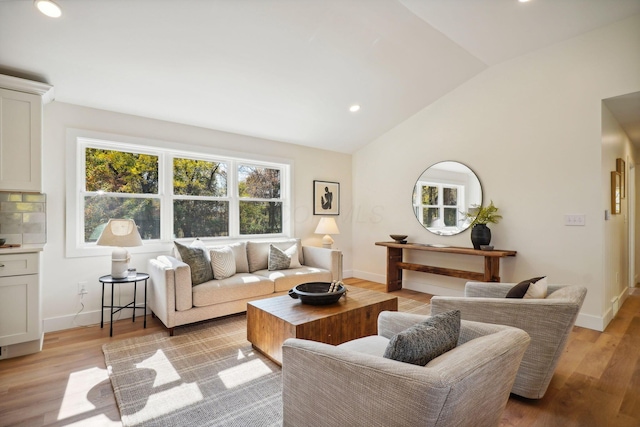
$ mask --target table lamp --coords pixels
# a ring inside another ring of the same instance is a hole
[[[112,253],[112,264],[111,277],[119,279],[127,277],[130,258],[130,254],[125,247],[129,247],[142,246],[142,240],[134,220],[130,219],[110,219],[99,238],[96,244],[100,246],[116,246]]]
[[[324,248],[331,248],[334,241],[330,235],[333,234],[340,234],[340,233],[334,218],[322,217],[315,231],[316,234],[325,234],[322,240]]]

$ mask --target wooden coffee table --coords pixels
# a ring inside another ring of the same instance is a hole
[[[398,301],[396,296],[360,288],[347,286],[347,294],[334,304],[322,306],[303,304],[297,299],[293,299],[287,295],[254,301],[247,303],[247,338],[256,349],[280,365],[282,364],[282,345],[287,338],[301,338],[335,345],[366,336],[377,334],[377,319],[379,313],[386,310],[397,311]]]

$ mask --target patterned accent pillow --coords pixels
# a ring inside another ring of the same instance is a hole
[[[460,310],[451,310],[430,317],[426,320],[414,325],[392,337],[386,349],[383,357],[407,363],[423,366],[433,359],[456,347],[458,341],[461,321]]]
[[[190,266],[191,273],[192,287],[197,285],[214,279],[211,263],[208,258],[205,250],[199,247],[192,247],[183,245],[177,242],[174,242],[176,247],[181,255],[182,261]]]
[[[288,255],[281,249],[271,244],[269,249],[268,268],[269,271],[280,270],[288,269],[291,264],[291,257]]]
[[[208,260],[210,260],[210,258],[208,250],[205,245],[203,241],[198,238],[197,238],[191,243],[190,243],[189,247],[194,247],[201,248],[204,250]],[[171,255],[177,259],[181,261],[183,261],[181,256],[176,246],[172,247],[172,251]]]
[[[236,274],[236,270],[235,255],[233,249],[228,246],[215,248],[210,251],[211,260],[211,264],[213,271],[214,279],[224,279],[232,276]]]
[[[506,295],[506,298],[523,298],[527,292],[531,284],[535,283],[546,277],[541,275],[541,277],[537,277],[522,281],[510,289]]]

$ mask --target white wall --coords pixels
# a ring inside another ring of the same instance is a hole
[[[621,201],[621,213],[617,215],[611,215],[610,220],[604,221],[604,284],[605,288],[604,299],[605,312],[604,316],[606,321],[610,321],[614,314],[614,302],[617,298],[617,307],[626,299],[629,281],[629,238],[630,234],[629,219],[629,197],[623,197]],[[602,178],[604,191],[602,203],[611,211],[611,192],[607,190],[607,184],[611,186],[611,171],[616,171],[616,159],[621,158],[625,163],[625,178],[628,182],[628,174],[629,166],[635,163],[633,146],[627,135],[603,102],[602,107]]]
[[[389,233],[408,233],[410,241],[470,246],[470,231],[451,237],[432,235],[418,224],[411,210],[411,192],[413,184],[425,168],[438,161],[457,160],[471,167],[481,179],[486,202],[493,200],[505,219],[492,227],[494,247],[519,251],[517,257],[502,260],[501,275],[504,282],[515,282],[537,275],[548,275],[550,283],[583,283],[589,290],[578,324],[596,329],[604,328],[609,294],[603,261],[605,257],[603,215],[609,187],[602,179],[601,99],[640,90],[640,15],[606,27],[488,69],[357,152],[353,157],[354,209],[362,214],[354,219],[354,276],[385,282],[385,249],[374,245],[376,241],[389,240]],[[465,280],[405,271],[405,287],[437,294],[462,295]],[[482,270],[482,257],[417,254],[411,260],[458,268]],[[586,214],[586,227],[564,226],[564,214]]]
[[[313,216],[312,203],[313,179],[341,182],[341,215],[336,218],[341,234],[334,236],[334,247],[344,251],[344,267],[346,276],[350,275],[351,263],[352,207],[351,156],[344,154],[161,121],[57,102],[45,105],[44,118],[44,151],[43,171],[44,191],[47,195],[47,242],[43,256],[43,317],[45,321],[45,332],[98,322],[100,318],[101,290],[97,277],[110,273],[110,256],[75,258],[65,258],[65,177],[66,133],[68,128],[78,129],[200,146],[212,146],[224,150],[255,155],[293,160],[294,226],[293,235],[302,238],[304,244],[321,246],[322,236],[313,234],[320,217]],[[146,272],[147,260],[158,254],[133,254],[131,266]],[[74,323],[74,316],[81,308],[81,299],[76,293],[79,281],[87,281],[89,293],[84,297],[84,309]],[[122,285],[121,303],[131,303],[133,293],[128,286]]]

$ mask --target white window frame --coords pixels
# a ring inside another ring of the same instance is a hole
[[[420,190],[416,192],[416,199],[414,202],[414,210],[421,224],[424,224],[424,220],[423,216],[424,212],[423,208],[437,208],[440,220],[444,218],[444,209],[449,208],[451,209],[455,207],[448,205],[444,205],[444,188],[455,188],[457,191],[457,204],[455,208],[457,212],[456,217],[458,220],[456,226],[445,226],[437,227],[435,228],[442,229],[454,227],[459,227],[460,211],[464,210],[465,192],[465,186],[461,184],[444,183],[427,181],[419,181],[417,185]],[[438,204],[434,205],[422,204],[422,188],[426,186],[433,187],[437,187],[438,191]],[[432,228],[425,225],[425,227]]]
[[[86,174],[84,156],[86,147],[137,153],[158,156],[158,170],[159,178],[157,195],[126,195],[126,197],[158,197],[160,201],[160,240],[145,240],[142,247],[129,248],[130,253],[143,253],[166,252],[170,250],[174,240],[191,241],[195,238],[174,239],[172,234],[173,224],[173,157],[220,162],[227,163],[227,197],[214,197],[210,199],[229,200],[229,236],[204,238],[205,242],[218,242],[223,243],[251,239],[256,240],[291,236],[294,203],[292,190],[293,163],[292,159],[276,158],[244,153],[172,142],[153,140],[74,129],[67,129],[67,148],[66,169],[67,173],[66,200],[66,257],[102,256],[112,253],[112,248],[84,242],[84,196],[93,192],[86,192],[84,186]],[[279,169],[281,182],[280,199],[254,199],[260,201],[277,201],[282,203],[282,234],[239,235],[239,197],[237,189],[237,168],[239,164]],[[119,193],[108,193],[109,196],[123,196]],[[178,200],[186,196],[176,196]]]

